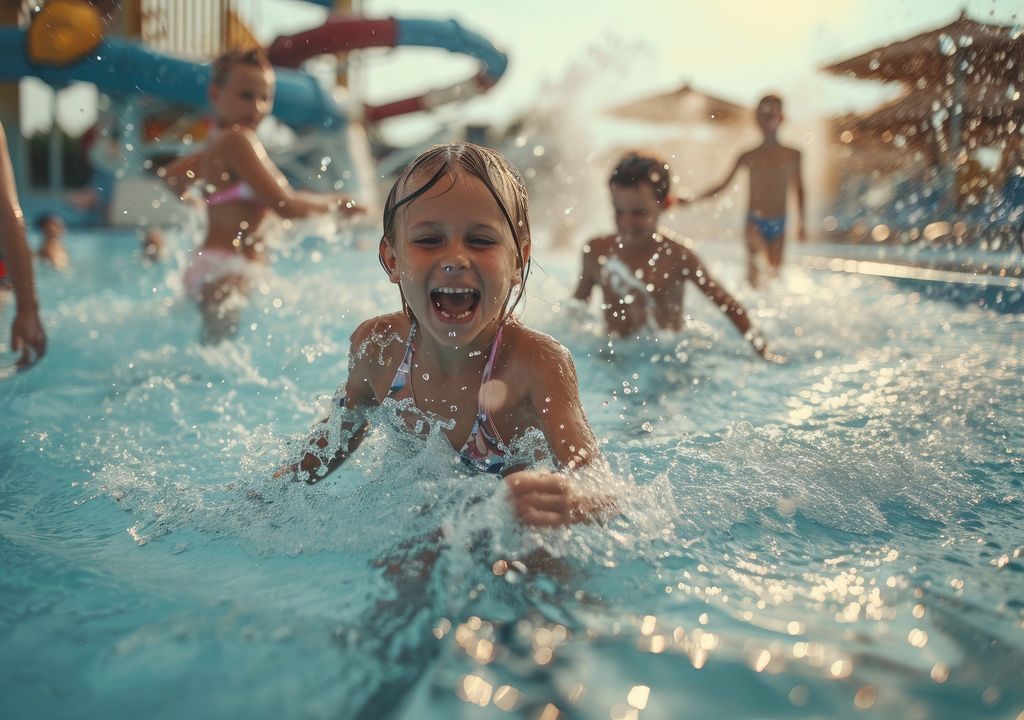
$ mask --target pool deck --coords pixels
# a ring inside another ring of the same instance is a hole
[[[975,250],[957,253],[961,257],[950,257],[950,253],[934,254],[922,253],[914,257],[899,257],[901,248],[867,248],[863,246],[825,245],[811,245],[799,258],[800,265],[810,269],[886,278],[932,297],[941,297],[963,303],[978,305],[1002,312],[1013,313],[1024,312],[1024,272],[1020,254],[984,253]]]

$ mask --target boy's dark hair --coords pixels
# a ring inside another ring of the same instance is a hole
[[[391,188],[383,209],[383,240],[393,244],[395,237],[395,221],[402,209],[425,193],[449,172],[464,171],[481,180],[496,202],[503,215],[515,241],[522,276],[521,284],[524,288],[532,262],[525,260],[523,248],[532,241],[528,213],[528,196],[525,182],[516,167],[496,150],[466,142],[459,142],[431,147],[406,166]],[[413,180],[425,176],[426,181],[410,193],[408,189]],[[508,316],[524,295],[521,291],[509,311]],[[387,270],[382,256],[381,265]]]
[[[264,51],[260,47],[244,50],[228,50],[216,58],[211,65],[211,84],[219,86],[224,85],[232,68],[237,65],[248,65],[264,70],[272,70],[273,67]]]
[[[767,104],[773,103],[778,105],[780,112],[783,108],[783,100],[779,95],[773,94],[768,94],[761,98],[758,103],[757,108],[758,109]]]
[[[671,172],[668,164],[662,159],[653,155],[633,152],[623,157],[612,172],[609,179],[609,186],[628,187],[636,187],[643,183],[650,185],[659,204],[664,202],[669,194],[671,179]]]

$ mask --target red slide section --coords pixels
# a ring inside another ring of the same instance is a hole
[[[379,20],[370,20],[354,17],[339,17],[330,20],[320,27],[293,35],[277,37],[268,50],[268,55],[271,63],[277,66],[297,68],[306,60],[316,56],[372,47],[395,47],[397,37],[397,24],[394,18]]]

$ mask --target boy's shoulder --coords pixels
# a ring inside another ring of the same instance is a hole
[[[592,238],[584,244],[583,251],[586,254],[594,254],[599,255],[606,254],[614,249],[614,245],[618,237],[613,234],[609,234]]]
[[[677,251],[682,255],[694,255],[695,242],[690,238],[677,233],[664,227],[658,227],[658,235],[660,239],[662,251],[666,249]]]

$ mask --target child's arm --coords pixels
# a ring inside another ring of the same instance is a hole
[[[585,303],[589,300],[591,294],[594,287],[599,281],[596,258],[592,243],[588,243],[583,252],[581,266],[581,273],[577,288],[574,294],[574,298]]]
[[[16,365],[26,367],[46,353],[46,336],[40,321],[33,275],[32,254],[26,240],[24,219],[17,195],[15,178],[3,126],[0,124],[0,255],[8,267],[13,283],[16,301],[16,309],[11,328],[11,351],[22,353]]]
[[[360,445],[365,434],[367,425],[364,415],[365,409],[377,403],[369,380],[373,367],[364,348],[377,320],[372,320],[363,323],[352,335],[348,376],[345,387],[345,397],[334,400],[335,404],[329,415],[314,428],[306,444],[309,449],[300,460],[277,471],[275,477],[287,476],[291,479],[301,479],[310,484],[317,483],[339,467]]]
[[[223,157],[228,158],[232,169],[239,178],[249,184],[257,198],[285,219],[301,218],[309,215],[340,211],[346,214],[361,212],[348,197],[338,194],[327,194],[321,195],[297,192],[281,174],[252,130],[247,128],[232,128],[224,133],[219,142]]]
[[[689,272],[687,279],[692,280],[705,295],[710,300],[723,312],[742,335],[749,340],[757,353],[767,360],[775,362],[784,362],[783,358],[768,349],[766,340],[751,324],[748,313],[745,308],[726,291],[708,272],[706,268],[694,254],[688,253],[687,268]]]
[[[569,351],[551,338],[538,335],[533,349],[531,366],[539,370],[532,375],[530,401],[538,411],[541,428],[552,450],[556,464],[561,469],[572,471],[584,467],[599,458],[598,445],[584,413],[579,396],[577,376]],[[574,490],[570,477],[563,473],[537,470],[525,470],[508,474],[505,478],[517,516],[525,525],[554,527],[592,520],[614,507],[614,502],[609,498],[588,497]]]
[[[743,153],[739,157],[733,167],[723,181],[717,185],[707,190],[692,200],[677,199],[677,203],[688,204],[697,202],[716,195],[728,186],[741,167],[746,163],[747,153]]]
[[[187,189],[199,179],[200,168],[202,156],[201,151],[189,155],[183,156],[158,169],[157,174],[164,182],[177,196],[182,197]]]
[[[802,157],[800,151],[795,151],[794,181],[798,211],[797,224],[797,238],[799,242],[806,242],[807,238],[806,232],[805,195],[802,177]]]

